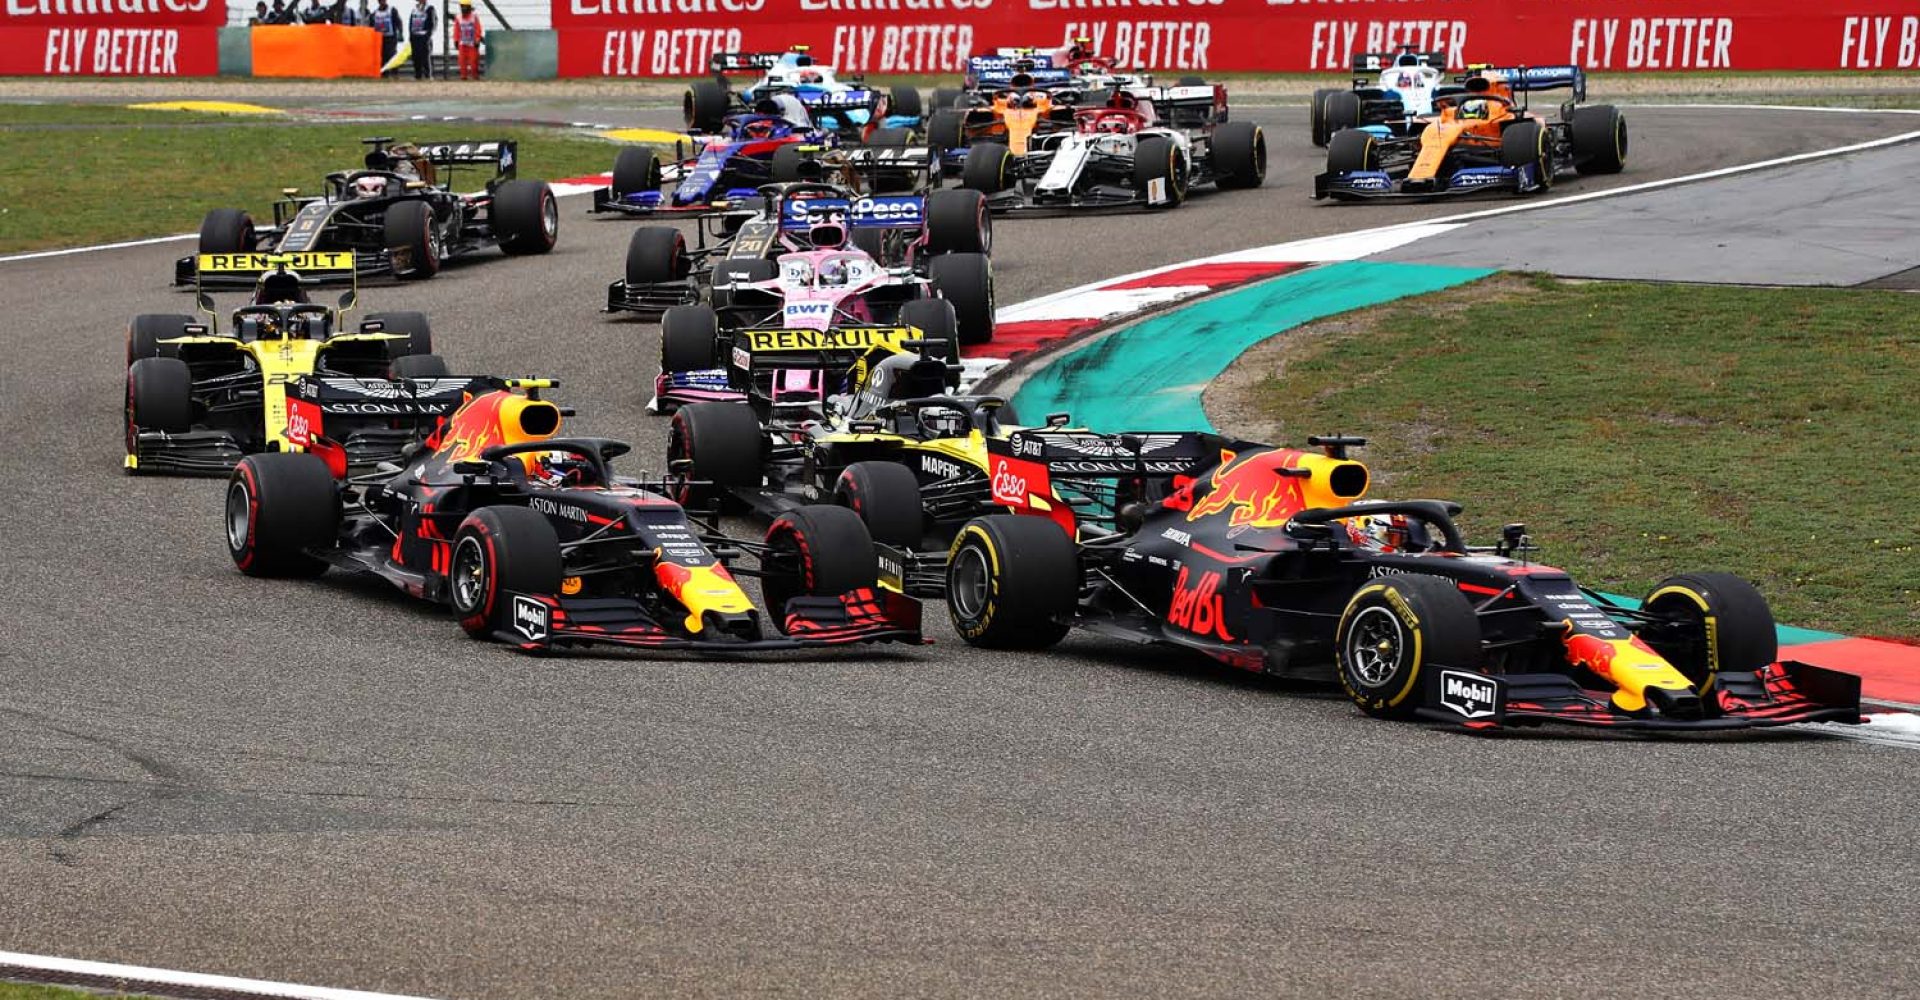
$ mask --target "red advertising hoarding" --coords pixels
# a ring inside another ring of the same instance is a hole
[[[55,76],[210,76],[218,73],[218,28],[226,22],[225,0],[5,0],[6,18],[0,22],[0,75]]]
[[[806,43],[818,59],[849,73],[946,73],[959,71],[967,54],[1004,46],[1060,46],[1078,35],[1091,37],[1097,50],[1135,68],[1188,71],[1345,72],[1353,54],[1408,44],[1448,53],[1452,62],[1578,64],[1600,71],[1687,70],[1920,70],[1920,13],[1913,0],[1854,0],[1830,6],[1778,0],[553,0],[553,23],[558,32],[561,76],[685,76],[702,74],[716,51],[775,51]]]

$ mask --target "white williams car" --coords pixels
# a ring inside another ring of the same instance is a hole
[[[1035,134],[1028,139],[1025,153],[1017,156],[1002,142],[975,142],[965,160],[962,186],[983,192],[996,211],[1089,209],[1140,206],[1169,209],[1182,203],[1193,186],[1211,183],[1223,188],[1249,188],[1262,184],[1267,162],[1263,131],[1254,123],[1229,121],[1225,89],[1217,84],[1167,87],[1113,86],[1103,104],[1082,106],[1074,111],[1074,129]]]
[[[1394,52],[1359,54],[1353,60],[1351,89],[1316,89],[1310,107],[1310,128],[1314,145],[1326,146],[1331,135],[1343,129],[1381,126],[1433,113],[1435,99],[1464,93],[1464,87],[1448,77],[1446,53],[1416,51],[1412,46],[1403,46]]]

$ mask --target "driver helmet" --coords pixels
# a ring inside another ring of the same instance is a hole
[[[754,139],[763,139],[772,137],[775,130],[774,122],[762,119],[748,122],[741,127],[742,135],[747,138]]]
[[[1472,99],[1461,102],[1458,106],[1456,116],[1457,120],[1488,120],[1491,116],[1491,102],[1481,99]]]
[[[848,280],[848,268],[845,262],[836,259],[827,261],[821,264],[817,271],[818,283],[822,285],[845,285]]]
[[[1385,553],[1420,552],[1427,548],[1430,538],[1424,524],[1403,514],[1377,514],[1348,518],[1345,522],[1349,540],[1357,546]]]
[[[528,465],[528,477],[530,481],[550,487],[574,487],[598,485],[592,482],[592,466],[578,454],[566,451],[548,451],[534,454]]]
[[[1121,116],[1106,115],[1096,121],[1096,132],[1123,134],[1130,130],[1130,122]]]
[[[1116,91],[1111,97],[1108,103],[1110,107],[1120,109],[1133,109],[1137,107],[1138,101],[1133,95],[1125,91]]]
[[[351,193],[354,198],[378,198],[386,195],[387,183],[385,178],[374,176],[360,177],[352,183]]]
[[[819,84],[825,81],[822,73],[817,70],[808,68],[801,70],[798,75],[798,81],[802,84]]]
[[[921,407],[918,412],[918,422],[922,434],[929,438],[948,438],[961,436],[966,433],[967,420],[964,414],[950,407],[938,406]]]

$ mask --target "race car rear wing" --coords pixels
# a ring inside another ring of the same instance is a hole
[[[362,269],[371,270],[370,262],[349,251],[328,252],[197,254],[182,258],[176,268],[176,284],[193,283],[201,295],[207,288],[230,289],[260,286],[280,279],[287,286],[283,289],[268,286],[267,292],[294,295],[293,288],[316,284],[348,284],[353,287],[348,299],[357,299],[357,278]]]
[[[517,167],[517,142],[509,139],[455,140],[433,143],[422,143],[418,147],[422,156],[434,165],[443,167],[493,165],[497,179],[509,180],[514,178]]]
[[[1046,467],[1054,475],[1078,478],[1168,477],[1191,474],[1218,460],[1225,437],[1205,432],[1096,433],[1091,431],[1050,428],[1014,431],[1004,439],[988,440],[988,453]]]
[[[1410,47],[1402,47],[1399,51],[1376,53],[1362,53],[1354,55],[1351,66],[1352,72],[1357,78],[1367,74],[1376,75],[1380,72],[1401,64],[1402,59],[1410,56],[1412,65],[1424,65],[1444,69],[1448,63],[1447,55],[1442,52],[1420,52]]]
[[[1505,79],[1516,93],[1540,92],[1561,89],[1571,89],[1575,101],[1586,101],[1586,77],[1582,67],[1572,65],[1537,67],[1497,67],[1485,64],[1474,64],[1467,67],[1467,73],[1460,78],[1461,82],[1478,75],[1495,74]]]
[[[742,330],[734,338],[731,361],[734,368],[744,372],[805,369],[839,371],[850,367],[876,348],[883,348],[898,353],[912,350],[924,334],[916,328],[905,326],[839,327],[822,330],[784,328],[762,328]]]
[[[714,54],[710,60],[710,69],[717,74],[739,73],[768,70],[778,65],[780,61],[787,53],[781,52],[724,52]]]
[[[918,195],[878,195],[841,198],[797,197],[783,199],[780,211],[780,229],[790,231],[807,231],[816,225],[839,224],[852,229],[921,228],[925,222],[925,198]],[[874,160],[873,167],[904,168],[909,164]],[[909,150],[930,161],[930,151],[923,149]],[[863,152],[878,154],[891,151],[884,149],[870,149]]]

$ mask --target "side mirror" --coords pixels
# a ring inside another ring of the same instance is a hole
[[[215,312],[215,304],[211,295],[203,290],[197,292],[196,303],[200,309],[211,314]]]
[[[357,289],[349,289],[341,294],[338,300],[338,306],[341,311],[345,311],[351,309],[357,302]]]
[[[489,463],[483,460],[475,459],[469,459],[454,463],[453,470],[458,475],[469,477],[484,475],[489,471]]]
[[[1056,429],[1065,427],[1071,420],[1070,414],[1066,412],[1047,413],[1045,420],[1045,426]]]

